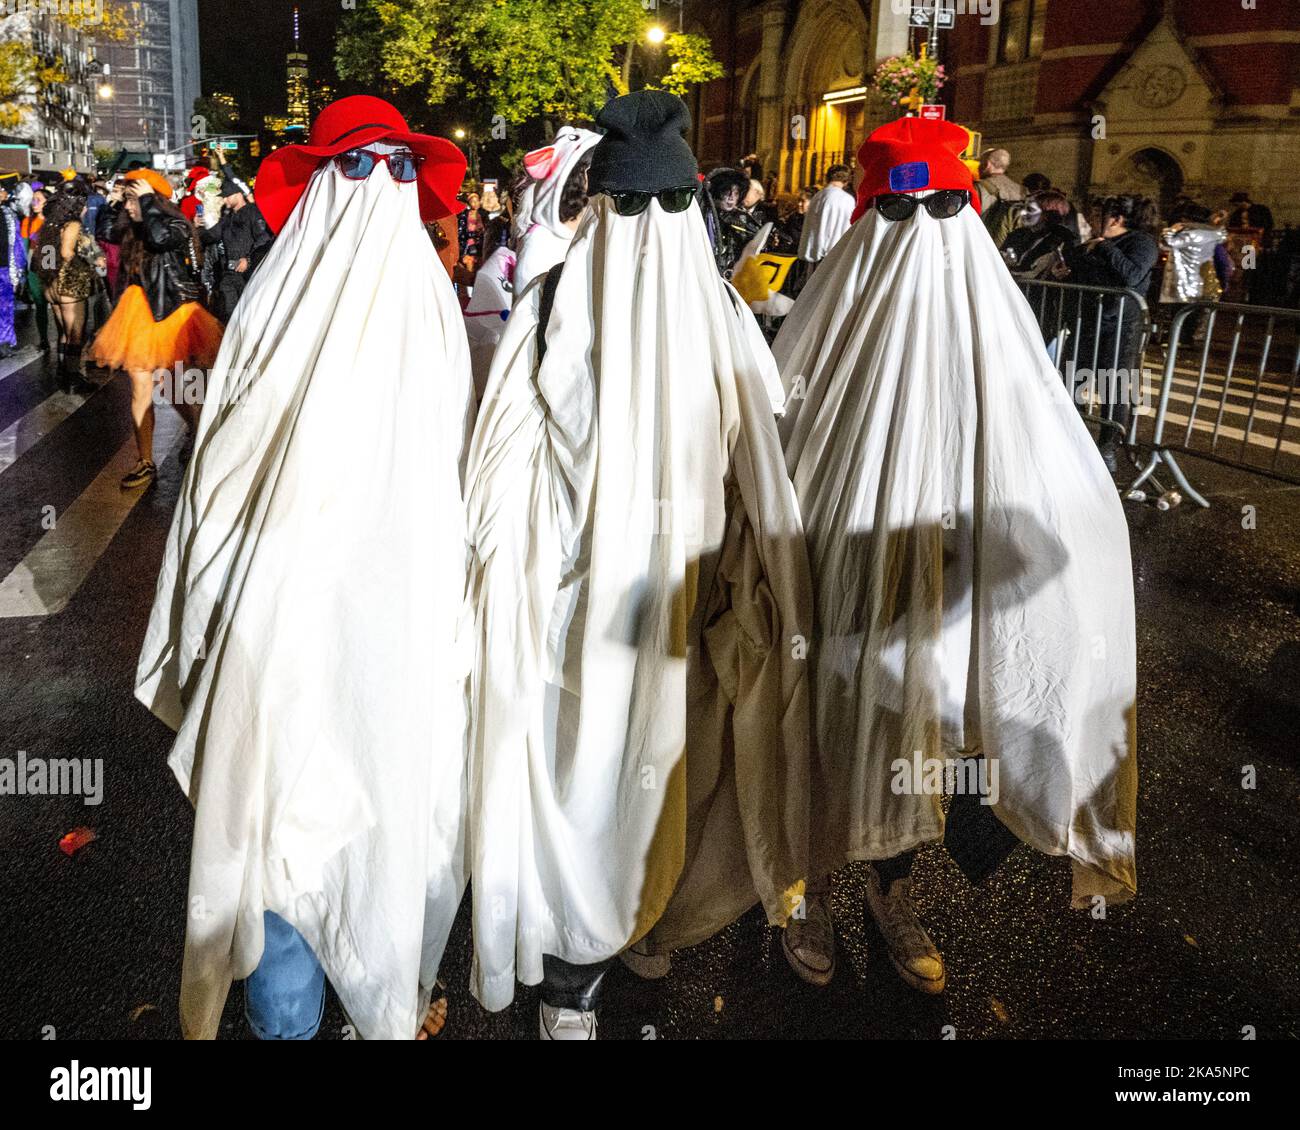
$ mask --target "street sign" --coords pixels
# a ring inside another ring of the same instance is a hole
[[[223,150],[230,151],[236,151],[238,148],[238,142],[234,140],[225,140],[217,142],[217,147]]]
[[[945,4],[940,0],[913,0],[912,7],[909,14],[909,23],[911,27],[926,28],[934,27],[934,7],[935,3],[941,3],[938,13],[938,29],[950,29],[955,27],[956,12],[954,8]]]
[[[31,148],[24,144],[0,144],[0,172],[16,172],[25,176],[32,172]]]
[[[946,107],[942,104],[922,104],[919,108],[919,117],[923,119],[932,120],[945,120],[946,116]]]

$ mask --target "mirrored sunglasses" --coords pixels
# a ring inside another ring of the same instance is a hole
[[[347,179],[360,180],[367,179],[381,161],[387,162],[391,177],[397,182],[408,183],[415,180],[424,158],[409,151],[382,153],[365,149],[351,149],[333,158],[341,172]]]

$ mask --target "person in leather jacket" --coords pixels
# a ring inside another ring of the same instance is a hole
[[[205,249],[221,246],[221,269],[213,296],[214,313],[224,322],[228,322],[252,273],[270,246],[274,238],[255,203],[248,200],[244,186],[227,174],[222,181],[222,217],[216,224],[200,233],[200,241]]]
[[[215,362],[223,328],[202,305],[203,291],[192,262],[192,228],[170,199],[171,185],[154,170],[139,170],[126,176],[128,184],[115,233],[120,239],[121,252],[118,281],[122,291],[115,310],[90,347],[90,360],[105,368],[127,370],[132,384],[132,414],[140,461],[122,480],[123,490],[149,485],[157,474],[152,448],[154,424],[153,398],[155,382],[192,429],[197,423],[203,387],[191,382],[186,372],[193,366],[206,370]]]

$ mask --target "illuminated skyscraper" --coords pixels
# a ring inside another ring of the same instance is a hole
[[[310,123],[310,110],[308,56],[300,50],[299,25],[299,10],[296,5],[293,12],[293,33],[294,39],[293,50],[288,53],[286,61],[287,89],[287,117],[289,125],[307,128]]]

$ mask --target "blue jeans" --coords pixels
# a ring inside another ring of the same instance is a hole
[[[257,967],[245,982],[245,1014],[252,1031],[261,1040],[310,1040],[317,1034],[323,1014],[325,981],[323,969],[306,941],[296,929],[281,917],[268,910],[264,912],[264,953]]]

